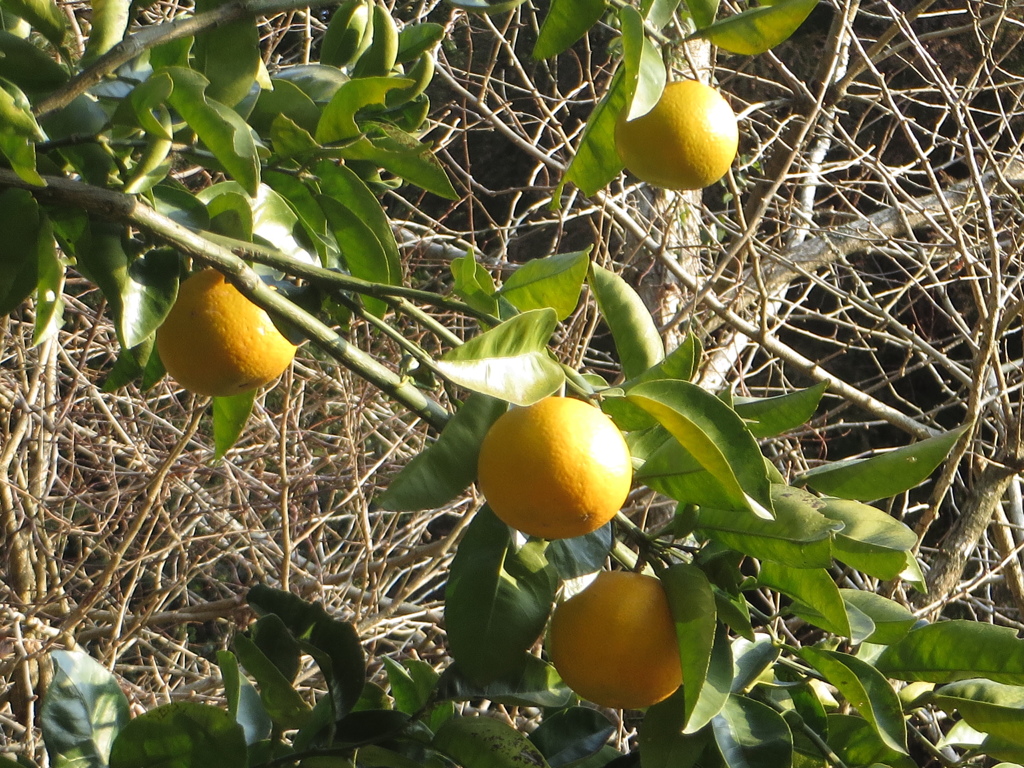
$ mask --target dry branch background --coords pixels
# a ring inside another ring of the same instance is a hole
[[[1023,508],[1020,485],[1022,376],[1021,149],[1024,85],[1024,10],[995,0],[825,0],[794,40],[756,60],[720,54],[707,72],[692,50],[679,49],[674,72],[715,78],[741,115],[742,155],[729,178],[697,199],[653,194],[625,176],[591,199],[567,189],[557,211],[547,204],[613,65],[612,30],[603,26],[556,61],[536,62],[528,56],[543,12],[527,4],[504,17],[468,17],[439,2],[398,4],[397,19],[441,21],[448,29],[432,91],[434,127],[430,134],[463,199],[451,205],[401,189],[389,201],[404,247],[411,282],[444,291],[449,259],[471,249],[500,277],[530,258],[594,245],[594,259],[624,273],[658,303],[670,339],[692,329],[706,345],[703,385],[765,396],[827,379],[834,383],[819,416],[804,430],[765,444],[765,452],[785,473],[971,423],[976,426],[930,483],[889,503],[889,512],[918,528],[930,592],[919,596],[836,572],[845,585],[891,592],[927,615],[968,616],[1024,629]],[[0,751],[44,758],[34,722],[49,647],[78,645],[119,673],[135,706],[220,695],[212,657],[246,619],[244,588],[257,581],[289,588],[358,623],[369,652],[444,661],[441,595],[452,547],[477,500],[471,496],[434,512],[398,515],[376,511],[372,501],[390,476],[424,445],[426,429],[370,387],[304,348],[291,372],[259,398],[250,427],[226,460],[214,463],[208,407],[165,380],[149,392],[101,390],[117,352],[99,295],[85,281],[70,281],[66,327],[53,341],[31,347],[31,306],[0,324]],[[262,20],[263,47],[269,69],[314,60],[328,14],[296,12]],[[615,361],[592,309],[583,303],[558,340],[561,359],[615,377]],[[351,337],[383,360],[397,361],[401,352],[366,327],[356,326]],[[149,22],[173,17],[187,7],[161,2],[146,11]],[[637,516],[660,509],[657,499],[637,493],[631,501]],[[87,35],[88,5],[69,2],[67,12]],[[440,317],[460,334],[459,318]]]

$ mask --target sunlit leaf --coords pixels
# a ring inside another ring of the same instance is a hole
[[[1018,638],[1013,629],[975,621],[953,620],[926,625],[912,630],[902,639],[884,649],[874,664],[885,675],[892,678],[911,681],[918,680],[941,683],[984,677],[996,682],[1012,685],[1024,685],[1024,640]]]
[[[714,22],[719,6],[719,0],[685,0],[693,20],[694,24],[698,30],[703,29],[709,26]]]
[[[606,0],[553,0],[542,24],[533,51],[533,58],[544,59],[560,54],[583,36],[602,16],[606,8]]]
[[[980,732],[1017,744],[1024,752],[1024,688],[1018,685],[1010,685],[977,679],[970,679],[939,687],[926,697],[926,701],[948,712],[956,710],[968,724]]]
[[[759,583],[784,594],[812,608],[820,618],[815,623],[830,632],[843,637],[849,637],[851,633],[850,622],[843,599],[836,584],[824,568],[797,568],[787,567],[771,561],[767,561],[762,564],[758,577]]]
[[[897,578],[906,567],[907,555],[917,543],[917,535],[907,526],[881,510],[856,501],[841,499],[823,499],[820,510],[826,517],[843,523],[844,527],[836,536],[834,544],[834,556],[843,562],[874,577],[887,580]]]
[[[355,120],[356,113],[365,107],[377,104],[383,105],[387,92],[396,88],[410,86],[413,82],[405,78],[383,77],[366,77],[349,80],[340,85],[323,111],[315,131],[315,139],[323,145],[357,138],[361,135],[361,131]]]
[[[793,753],[792,735],[782,716],[766,705],[744,696],[732,695],[719,715],[712,720],[712,730],[716,742],[728,768],[788,768],[792,765]]]
[[[352,64],[368,46],[372,37],[372,5],[366,0],[347,0],[340,4],[332,16],[320,45],[320,60],[322,64],[338,67],[344,67]]]
[[[576,309],[584,280],[588,274],[590,249],[582,251],[555,255],[529,261],[517,269],[504,283],[498,293],[521,311],[526,311],[548,307],[555,309],[559,321],[566,319]]]
[[[548,764],[539,750],[523,735],[510,725],[497,719],[485,716],[467,717],[452,718],[442,726],[432,741],[432,746],[447,755],[464,768],[521,768],[525,766],[547,768]]]
[[[452,259],[449,265],[454,281],[453,291],[461,299],[478,311],[494,315],[498,314],[498,301],[495,297],[495,286],[492,277],[485,267],[476,260],[475,256],[472,252],[468,252],[463,256]]]
[[[94,0],[91,4],[90,30],[85,52],[82,61],[83,65],[91,63],[97,58],[108,51],[123,39],[130,19],[131,5],[131,0]]]
[[[763,2],[761,6],[748,9],[698,29],[696,36],[703,37],[713,44],[733,53],[744,55],[757,55],[773,48],[790,37],[804,21],[817,4],[817,0],[774,0],[774,2]]]
[[[632,120],[647,114],[657,103],[663,92],[667,77],[667,71],[659,48],[648,39],[645,33],[643,20],[640,13],[631,6],[627,5],[621,8],[619,13],[620,27],[622,31],[623,58],[621,66],[625,72],[625,87],[630,95],[627,119]]]
[[[156,707],[130,720],[121,731],[114,743],[110,758],[110,768],[151,768],[156,765],[166,768],[245,768],[247,754],[244,731],[227,711],[215,706],[185,701]]]
[[[714,595],[710,584],[704,572],[692,565],[681,563],[664,570],[659,576],[665,589],[673,615],[682,666],[683,678],[686,682],[686,715],[688,720],[694,710],[708,674],[716,632],[717,618]]]
[[[67,35],[67,17],[53,0],[3,0],[4,9],[26,20],[38,32],[59,49],[64,43]]]
[[[592,263],[588,280],[597,302],[600,313],[611,331],[622,366],[624,375],[629,379],[639,376],[653,366],[665,359],[664,345],[650,312],[638,294],[620,275]]]
[[[616,72],[605,95],[592,110],[574,155],[565,172],[562,183],[575,184],[585,195],[593,195],[612,181],[624,166],[615,147],[615,127],[620,114],[627,106],[630,96],[626,83],[624,69],[620,67]]]
[[[917,620],[909,609],[899,603],[872,592],[853,589],[841,589],[840,592],[849,609],[854,608],[868,617],[874,625],[874,630],[864,641],[877,644],[890,644],[896,642],[906,635]]]
[[[233,396],[213,397],[213,412],[215,451],[215,459],[220,459],[235,445],[245,426],[251,413],[257,390],[253,389]]]
[[[510,706],[539,707],[558,709],[568,706],[574,695],[561,680],[554,667],[529,653],[524,652],[520,671],[481,684],[474,682],[461,670],[458,662],[451,664],[441,675],[436,695],[439,700],[467,701],[483,699]]]
[[[444,199],[455,200],[459,197],[446,173],[430,147],[396,126],[380,123],[366,125],[367,135],[339,149],[339,154],[346,159],[369,161],[405,180],[435,194]]]
[[[748,429],[758,438],[775,436],[804,425],[810,419],[827,387],[828,382],[822,382],[809,388],[771,398],[736,398],[733,406],[739,415],[746,420]]]

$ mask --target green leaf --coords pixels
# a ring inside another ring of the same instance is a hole
[[[698,697],[689,713],[683,729],[683,733],[692,734],[701,730],[716,716],[720,713],[730,694],[734,680],[733,658],[729,632],[725,624],[719,624],[716,630],[709,667]]]
[[[407,26],[402,29],[399,35],[399,47],[396,61],[401,65],[415,60],[423,54],[431,51],[444,39],[445,29],[443,25],[432,22],[427,22]]]
[[[250,93],[260,67],[260,38],[255,19],[249,16],[243,19],[204,30],[195,37],[193,48],[194,66],[210,83],[207,92],[208,97],[229,107],[234,107]],[[231,0],[197,0],[195,12],[200,13],[214,10]]]
[[[464,344],[445,353],[436,364],[439,373],[451,381],[474,391],[500,398],[519,405],[529,405],[555,392],[564,382],[564,372],[545,347],[557,323],[555,311],[551,309],[539,309],[518,315],[471,339]]]
[[[30,94],[51,91],[64,84],[69,78],[66,70],[38,47],[30,42],[6,31],[0,31],[0,77],[12,83],[22,90]]]
[[[245,426],[251,413],[257,390],[254,389],[237,395],[213,398],[213,419],[214,427],[215,459],[220,460],[235,445]]]
[[[433,739],[431,746],[444,753],[464,768],[522,768],[527,765],[533,768],[547,768],[548,764],[539,750],[523,735],[506,723],[485,716],[452,718],[441,727]]]
[[[473,308],[478,311],[497,316],[499,304],[495,296],[495,287],[492,277],[485,267],[476,261],[475,255],[471,252],[467,252],[464,256],[452,259],[449,266],[454,280],[453,292]]]
[[[625,113],[629,121],[647,114],[657,103],[661,97],[667,78],[667,71],[659,48],[646,37],[643,20],[640,13],[631,6],[626,5],[621,8],[619,13],[620,27],[622,31],[623,58],[621,67],[625,70],[625,86],[629,95],[629,106]]]
[[[178,285],[179,261],[178,253],[174,249],[162,248],[152,250],[141,257],[134,259],[128,267],[126,279],[121,289],[122,310],[120,319],[121,335],[127,347],[135,347],[151,336],[162,323],[175,301]]]
[[[193,130],[227,172],[253,197],[257,194],[260,182],[260,164],[255,142],[250,128],[238,114],[224,105],[207,97],[206,92],[210,82],[198,72],[180,67],[169,67],[163,71],[171,76],[175,88],[167,100]]]
[[[553,667],[530,653],[523,653],[522,670],[481,685],[472,681],[461,669],[458,662],[453,663],[444,671],[438,684],[436,696],[438,700],[468,701],[484,699],[508,706],[541,707],[555,709],[563,708],[569,704],[574,695],[562,681]]]
[[[680,562],[661,572],[659,576],[667,595],[675,624],[686,694],[686,723],[690,719],[701,695],[709,670],[716,633],[717,613],[714,594],[707,576],[698,567]]]
[[[616,149],[614,135],[619,115],[627,106],[630,96],[627,86],[624,69],[620,67],[616,72],[605,95],[592,111],[575,153],[566,170],[561,185],[571,183],[575,185],[586,195],[593,195],[612,181],[624,167]],[[554,196],[557,201],[561,186]]]
[[[799,568],[829,568],[832,563],[832,535],[841,525],[825,517],[817,510],[819,499],[802,490],[780,485],[772,485],[775,520],[768,520],[749,514],[741,514],[734,511],[703,508],[699,510],[697,527],[700,532],[727,547],[762,560],[768,560]]]
[[[596,572],[602,568],[615,542],[612,526],[610,523],[582,536],[550,541],[546,554],[548,561],[555,567],[561,579],[570,579]]]
[[[10,164],[15,173],[25,182],[32,185],[42,187],[47,185],[36,169],[37,164],[34,141],[25,136],[8,133],[0,133],[0,151]],[[7,119],[0,108],[0,122]],[[0,94],[5,92],[0,88]]]
[[[449,0],[450,4],[455,7],[473,13],[496,14],[507,12],[522,4],[523,0]]]
[[[298,87],[311,99],[318,104],[325,104],[333,98],[341,86],[350,82],[350,78],[336,67],[319,64],[289,66],[277,73],[271,81],[276,85],[280,81],[286,81],[292,83]]]
[[[91,4],[91,23],[88,41],[82,60],[82,66],[90,64],[117,44],[121,42],[127,29],[131,14],[131,0],[94,0]]]
[[[506,280],[498,293],[522,312],[550,307],[555,310],[559,321],[565,320],[574,312],[577,306],[583,283],[588,273],[590,247],[583,251],[556,255],[529,261],[521,266]]]
[[[684,689],[680,689],[670,697],[654,705],[648,709],[640,726],[638,738],[641,768],[690,768],[709,764],[702,760],[707,749],[712,746],[710,729],[693,732],[683,731],[686,720],[684,696]]]
[[[772,508],[771,488],[762,454],[755,440],[732,409],[699,387],[688,382],[672,380],[644,382],[629,390],[625,398],[654,416],[659,422],[695,460],[721,490],[731,509],[748,511],[763,517],[770,517]],[[680,498],[683,503],[700,503],[700,499]],[[647,473],[638,473],[637,478],[646,477]]]
[[[229,651],[217,651],[217,660],[225,690],[229,713],[243,729],[247,746],[269,738],[273,728],[273,723],[263,706],[258,693],[246,677],[242,677],[236,656]]]
[[[686,4],[689,10],[694,23],[698,30],[703,29],[711,25],[714,21],[718,11],[719,4],[719,0],[686,0]]]
[[[368,47],[372,38],[372,5],[365,0],[347,0],[340,4],[332,16],[320,45],[320,63],[336,67],[345,67],[353,63]]]
[[[370,105],[383,105],[387,94],[391,89],[409,87],[413,81],[403,78],[378,76],[353,79],[343,83],[336,91],[322,113],[314,135],[316,140],[323,145],[346,141],[359,137],[362,133],[355,121],[355,116],[358,111]]]
[[[693,37],[701,37],[730,52],[742,55],[757,55],[773,48],[790,37],[804,21],[817,4],[817,0],[775,0],[770,3],[764,0],[761,6],[748,9],[699,29]]]
[[[606,7],[605,0],[552,0],[550,7],[542,23],[532,55],[536,59],[540,60],[556,56],[569,48],[587,32],[602,16]]]
[[[662,361],[642,372],[635,381],[628,382],[623,386],[628,390],[633,384],[660,379],[677,379],[685,381],[691,381],[698,371],[702,352],[700,344],[694,333],[688,332],[676,349],[668,353]]]
[[[388,285],[393,281],[386,251],[373,231],[362,217],[335,198],[319,194],[316,199],[325,215],[331,232],[337,243],[345,263],[352,275],[372,283]],[[378,317],[383,317],[389,307],[385,302],[365,295],[362,300],[368,311]]]
[[[521,672],[525,651],[534,644],[542,632],[553,603],[557,584],[557,574],[544,555],[545,542],[531,541],[516,550],[509,529],[485,505],[476,515],[467,528],[452,564],[445,594],[445,621],[451,654],[465,674],[478,685]]]
[[[844,527],[836,536],[833,547],[834,557],[863,572],[880,579],[888,580],[897,578],[906,566],[908,554],[917,543],[917,535],[907,526],[881,510],[855,501],[839,499],[823,499],[823,504],[819,508],[822,514],[829,518],[843,523]]]
[[[190,702],[179,702],[157,707],[136,717],[123,728],[114,743],[110,759],[110,768],[221,768],[245,768],[247,751],[243,730],[226,711],[216,707]]]
[[[813,415],[827,387],[828,382],[822,382],[811,387],[781,396],[766,398],[735,398],[734,405],[736,412],[746,421],[748,429],[758,438],[771,437],[782,434],[805,424]]]
[[[996,682],[1014,685],[1024,685],[1024,640],[1020,639],[1012,629],[975,621],[953,620],[926,625],[910,631],[904,638],[884,649],[874,664],[887,677],[910,681],[920,680],[939,683],[954,682],[971,678],[985,677]]]
[[[397,709],[408,714],[415,714],[427,705],[440,677],[430,664],[417,659],[407,658],[400,664],[385,656],[382,661],[386,670],[391,691]]]
[[[803,473],[794,478],[793,484],[807,485],[822,493],[841,498],[868,501],[890,497],[910,489],[924,481],[947,456],[957,441],[971,427],[965,426],[928,439],[866,459],[853,459],[826,464]]]
[[[908,754],[906,725],[898,696],[886,679],[874,667],[851,655],[805,646],[800,652],[803,659],[821,673],[864,718],[873,725],[882,741],[888,748],[901,754]]]
[[[289,631],[298,641],[303,651],[313,656],[325,677],[334,705],[335,718],[342,718],[351,710],[359,699],[366,681],[365,658],[359,637],[353,625],[334,618],[319,604],[307,602],[290,593],[255,584],[248,592],[247,600],[258,612],[279,617]]]
[[[830,715],[828,719],[827,738],[828,744],[847,765],[864,766],[889,766],[893,768],[914,768],[918,765],[916,761],[891,749],[884,744],[873,725],[863,718],[849,715]]]
[[[942,686],[926,696],[926,701],[948,712],[955,709],[970,726],[981,732],[1024,747],[1024,688],[977,679],[970,679]]]
[[[875,626],[873,633],[863,639],[866,642],[883,645],[892,644],[904,637],[917,620],[911,611],[904,606],[880,595],[862,590],[852,589],[841,589],[840,592],[849,609],[852,608],[867,616]]]
[[[129,704],[117,681],[107,669],[82,652],[57,650],[50,654],[54,667],[54,676],[45,693],[40,711],[40,724],[47,752],[54,768],[107,768],[113,742],[129,720]]]
[[[837,586],[827,571],[822,568],[803,569],[784,566],[771,561],[763,562],[758,578],[758,582],[810,607],[817,615],[811,621],[827,631],[842,637],[851,637],[851,627],[845,604]]]
[[[625,377],[631,379],[638,376],[665,359],[665,351],[661,336],[649,310],[634,289],[620,275],[593,263],[590,270],[588,281],[593,292],[600,312],[612,333]]]
[[[36,250],[38,270],[35,291],[35,320],[32,345],[36,345],[56,332],[62,323],[64,307],[63,290],[65,279],[65,268],[57,253],[52,224],[46,214],[41,214]]]
[[[474,481],[480,444],[493,422],[508,409],[504,401],[479,394],[472,394],[445,425],[436,441],[411,460],[390,483],[378,500],[379,505],[384,509],[396,511],[414,511],[437,508],[454,499]]]
[[[259,687],[260,698],[267,713],[275,723],[285,728],[300,728],[308,722],[311,712],[311,708],[292,686],[289,680],[265,653],[250,639],[243,635],[236,635],[233,642],[235,652],[240,662],[256,681]]]
[[[429,146],[421,142],[413,136],[395,126],[382,123],[375,123],[367,126],[367,135],[337,150],[341,157],[351,160],[361,160],[371,162],[399,177],[445,199],[454,200],[459,198],[446,173]],[[408,79],[401,83],[412,83]]]
[[[67,17],[53,0],[3,0],[4,11],[9,11],[29,22],[35,30],[41,34],[57,48],[62,48],[67,35]]]
[[[0,193],[0,231],[5,232],[0,242],[0,316],[7,315],[23,303],[36,288],[39,275],[41,243],[46,234],[41,231],[41,211],[33,196],[26,190],[7,189]]]
[[[358,79],[376,76],[387,76],[396,64],[399,42],[399,35],[396,23],[387,5],[374,3],[372,11],[372,36],[369,46],[360,55],[352,68],[352,74]]]
[[[737,693],[747,693],[759,683],[763,676],[775,663],[781,655],[781,649],[767,635],[757,634],[752,642],[742,638],[736,639],[732,644],[733,666],[733,678],[730,692]]]
[[[712,733],[728,768],[788,768],[792,765],[793,753],[792,735],[782,716],[766,705],[743,696],[731,695],[721,713],[712,720]]]
[[[294,125],[306,132],[309,137],[308,149],[316,149],[319,145],[311,139],[320,118],[320,109],[310,96],[305,93],[299,86],[289,80],[275,79],[274,89],[261,91],[249,117],[249,123],[261,135],[267,135],[278,118],[287,119]]]
[[[527,738],[537,747],[544,757],[552,766],[564,766],[575,761],[584,759],[598,752],[615,732],[617,728],[608,718],[598,711],[583,706],[575,706],[546,715],[540,724]]]

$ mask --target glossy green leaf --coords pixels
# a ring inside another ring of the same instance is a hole
[[[249,117],[249,123],[262,135],[267,135],[276,119],[280,116],[287,118],[295,125],[312,135],[315,131],[321,115],[320,107],[297,85],[289,80],[277,79],[274,83],[274,90],[262,90]],[[319,146],[314,141],[312,147]]]
[[[289,680],[274,663],[256,644],[253,640],[240,634],[234,637],[234,651],[242,665],[256,681],[259,689],[260,697],[266,712],[277,725],[286,728],[300,728],[308,722],[310,716],[311,708],[292,686]]]
[[[782,434],[805,424],[813,415],[827,387],[828,382],[822,382],[811,387],[784,395],[767,398],[735,398],[734,403],[735,410],[746,422],[748,428],[756,438],[770,437]]]
[[[854,459],[829,463],[800,474],[793,480],[794,484],[807,485],[822,493],[841,498],[868,501],[891,497],[916,486],[925,480],[945,459],[955,444],[970,427],[962,427],[934,437],[866,459]]]
[[[387,5],[374,3],[372,11],[372,36],[369,46],[359,56],[352,69],[353,76],[359,79],[380,76],[387,76],[396,64],[399,42],[399,34],[396,23]]]
[[[453,718],[444,724],[434,737],[431,746],[444,753],[464,768],[522,768],[527,765],[533,768],[547,768],[548,764],[539,750],[523,735],[507,723],[485,716]]]
[[[528,738],[538,749],[552,767],[563,766],[588,757],[598,752],[615,732],[617,727],[603,714],[589,707],[575,706],[546,715],[538,727],[529,734]]]
[[[634,382],[628,382],[623,386],[628,389],[632,383],[638,383],[659,379],[677,379],[685,381],[691,381],[698,371],[702,353],[700,343],[691,331],[685,335],[681,343],[666,355],[662,361],[642,372]]]
[[[911,611],[904,606],[880,595],[862,590],[850,589],[841,589],[840,592],[849,609],[855,609],[868,617],[874,625],[874,631],[863,640],[875,644],[886,645],[895,643],[906,635],[917,620]]]
[[[217,661],[225,691],[229,713],[243,729],[247,746],[271,737],[273,723],[263,706],[258,693],[246,677],[242,676],[237,659],[231,651],[217,651]]]
[[[110,768],[151,768],[156,765],[165,768],[245,768],[247,754],[244,731],[224,709],[192,702],[177,702],[152,709],[132,719],[121,731],[114,743],[110,758]]]
[[[947,712],[956,710],[969,725],[978,731],[1015,744],[1024,749],[1024,688],[1017,685],[1007,685],[979,679],[970,679],[940,687],[927,696],[927,702]]]
[[[378,502],[383,509],[399,511],[412,511],[437,508],[451,501],[469,486],[475,478],[480,443],[492,424],[508,408],[505,402],[485,395],[472,394],[445,425],[437,439],[409,462],[390,482]]]
[[[696,35],[708,40],[713,44],[730,52],[743,55],[757,55],[773,48],[790,37],[804,21],[817,4],[817,0],[775,0],[771,2],[763,1],[761,6],[748,9],[699,29]]]
[[[708,670],[698,695],[692,706],[688,708],[688,716],[682,731],[688,734],[696,733],[702,729],[716,716],[721,712],[730,694],[734,680],[734,670],[731,643],[728,630],[724,624],[719,624],[716,629]]]
[[[660,99],[667,79],[667,71],[659,47],[652,43],[645,34],[643,18],[639,12],[631,6],[625,5],[619,11],[620,26],[622,33],[623,59],[621,65],[625,72],[625,86],[630,96],[628,102],[627,119],[632,120],[647,114]]]
[[[4,10],[11,12],[27,21],[38,32],[58,48],[62,47],[67,37],[67,17],[53,0],[3,0]]]
[[[693,20],[694,24],[698,30],[708,27],[713,23],[717,14],[719,5],[719,0],[686,0],[686,4]]]
[[[918,762],[893,750],[886,746],[871,723],[864,718],[850,715],[828,715],[827,743],[847,765],[868,766],[888,766],[892,768],[916,768]]]
[[[477,336],[444,354],[436,364],[439,372],[448,379],[471,390],[509,401],[518,405],[529,405],[555,392],[564,382],[564,372],[547,351],[546,345],[558,321],[553,309],[541,309],[520,314]]]
[[[250,93],[260,67],[260,38],[255,19],[248,17],[238,21],[214,26],[196,35],[192,51],[195,69],[208,79],[207,97],[232,108]],[[230,0],[196,0],[196,13],[214,10]]]
[[[10,133],[0,133],[0,152],[6,159],[21,180],[34,186],[46,186],[46,182],[38,172],[34,141],[26,136]],[[0,121],[6,118],[1,114],[4,110],[0,109]],[[1,88],[0,93],[4,93]]]
[[[0,31],[0,77],[8,81],[29,94],[50,91],[64,84],[68,79],[67,71],[37,46],[7,31]]]
[[[347,81],[339,87],[323,111],[314,134],[317,141],[322,144],[327,144],[345,141],[357,138],[362,133],[355,121],[355,115],[359,110],[371,105],[383,105],[387,92],[400,87],[408,87],[413,82],[404,78],[382,77],[365,77]]]
[[[1020,639],[1012,629],[975,621],[953,620],[926,625],[913,630],[900,640],[884,649],[874,665],[885,675],[892,678],[911,681],[918,680],[940,683],[983,677],[993,681],[1013,685],[1024,685],[1024,640]]]
[[[758,582],[812,608],[819,618],[813,623],[828,631],[842,637],[850,637],[851,632],[850,622],[843,599],[836,584],[824,568],[794,568],[767,561],[762,564],[758,577]]]
[[[697,525],[699,531],[725,546],[753,557],[799,568],[829,568],[832,563],[832,535],[841,525],[825,517],[817,510],[818,498],[803,491],[786,486],[772,485],[775,520],[767,520],[748,513],[700,508]]]
[[[734,694],[730,696],[721,713],[712,720],[712,733],[728,768],[790,768],[793,758],[793,744],[791,732],[781,715],[766,705],[752,699]]]
[[[686,693],[686,715],[688,720],[693,713],[707,677],[716,635],[717,615],[714,594],[706,575],[698,567],[679,562],[658,574],[667,594],[675,625]]]
[[[684,690],[680,689],[670,697],[648,708],[639,729],[638,739],[641,768],[692,768],[702,764],[701,759],[706,749],[712,745],[710,730],[704,730],[694,733],[683,732],[686,719]]]
[[[877,578],[887,580],[897,578],[906,567],[907,555],[917,543],[917,536],[910,528],[881,510],[856,501],[840,499],[823,499],[819,509],[826,517],[843,523],[844,527],[836,536],[834,543],[834,556],[848,565]]]
[[[765,674],[775,663],[781,655],[781,648],[773,642],[769,636],[758,633],[752,642],[740,637],[732,642],[733,676],[731,687],[731,692],[739,694],[747,693],[759,683]]]
[[[317,200],[327,219],[331,231],[337,243],[344,261],[352,275],[373,283],[391,284],[392,280],[388,258],[384,248],[375,234],[362,217],[335,198],[324,195],[317,195]],[[388,307],[383,301],[369,297],[361,298],[368,311],[379,317],[383,317]]]
[[[126,346],[135,347],[153,334],[161,324],[173,305],[177,295],[179,264],[178,253],[172,249],[161,248],[152,250],[142,256],[132,260],[127,269],[126,278],[121,287],[121,301],[122,305],[120,321],[121,335]]]
[[[117,681],[107,669],[82,652],[57,650],[50,654],[54,667],[54,675],[45,693],[39,715],[43,739],[52,765],[56,768],[106,768],[114,740],[129,721],[129,704]]]
[[[298,642],[303,652],[312,655],[325,677],[334,705],[335,716],[340,719],[351,710],[359,699],[366,680],[365,659],[360,639],[353,626],[330,615],[322,605],[305,601],[290,593],[256,584],[248,591],[247,600],[252,607],[267,618],[274,616],[279,618]]]
[[[504,13],[513,9],[522,4],[523,0],[448,0],[451,5],[462,10],[472,13],[497,14]]]
[[[851,655],[806,646],[800,652],[801,656],[831,684],[837,688],[842,695],[876,730],[883,743],[890,749],[901,754],[908,754],[906,725],[898,696],[889,683],[874,667]]]
[[[445,29],[443,25],[432,22],[425,22],[404,27],[399,34],[399,46],[397,58],[397,63],[404,64],[415,60],[423,54],[431,51],[444,39]]]
[[[94,0],[91,4],[90,31],[82,64],[87,65],[108,51],[122,40],[127,30],[131,14],[131,0]]]
[[[276,83],[283,80],[292,83],[302,90],[309,98],[319,105],[328,103],[336,95],[339,88],[350,81],[350,77],[336,67],[320,64],[308,64],[287,67],[276,74],[272,80],[276,88]]]
[[[536,59],[546,59],[560,54],[586,34],[589,30],[602,16],[606,8],[606,0],[552,0],[548,11],[542,23],[532,55]]]
[[[581,536],[550,541],[545,554],[562,579],[570,579],[596,572],[602,568],[615,542],[612,525],[609,523],[588,534]]]
[[[42,214],[33,196],[26,190],[7,189],[0,193],[0,231],[4,231],[4,236],[0,241],[0,316],[6,315],[22,304],[35,291],[39,275],[41,240],[45,235],[41,230]]]
[[[366,126],[367,136],[340,148],[338,153],[346,159],[368,161],[403,179],[445,199],[454,200],[459,198],[446,173],[429,146],[421,142],[410,134],[394,126],[383,123],[376,123]],[[411,80],[397,80],[408,85]]]
[[[575,185],[586,195],[593,195],[612,181],[624,166],[615,147],[615,127],[620,114],[627,106],[631,95],[628,91],[624,70],[620,67],[613,77],[608,90],[592,111],[573,157],[565,171],[562,184],[570,183]]]
[[[510,530],[485,506],[476,515],[467,528],[452,564],[445,594],[445,621],[451,654],[464,674],[479,685],[522,671],[524,652],[540,637],[552,606],[557,586],[557,574],[544,555],[546,543],[533,540],[517,550],[514,545]]]
[[[478,311],[494,315],[498,315],[498,301],[495,297],[495,287],[492,277],[485,267],[476,260],[475,256],[472,252],[468,252],[463,256],[452,259],[449,266],[454,280],[453,292],[465,302]]]
[[[320,63],[336,67],[346,67],[355,61],[368,47],[372,38],[372,5],[366,0],[347,0],[340,4],[332,16],[320,45]]]
[[[215,451],[215,459],[221,459],[235,444],[243,431],[251,413],[257,390],[253,389],[233,396],[213,397],[213,416]]]
[[[250,128],[238,114],[224,105],[207,97],[206,91],[210,81],[197,72],[180,67],[170,67],[165,70],[171,77],[175,87],[167,100],[194,131],[228,173],[251,195],[257,195],[260,181],[260,164],[255,143]]]
[[[530,653],[523,653],[522,668],[518,671],[483,684],[473,682],[460,668],[458,662],[451,664],[441,675],[436,696],[438,700],[468,701],[484,699],[509,706],[540,707],[558,709],[566,707],[575,696],[564,684],[553,667]]]
[[[0,123],[3,135],[12,134],[36,140],[42,139],[44,135],[32,112],[31,105],[23,91],[12,83],[0,82]]]
[[[591,264],[588,282],[597,302],[600,313],[611,331],[622,366],[624,374],[628,380],[638,376],[665,359],[665,351],[661,336],[650,312],[638,294],[621,276],[596,264]]]
[[[590,247],[583,251],[555,255],[529,261],[518,268],[504,283],[498,293],[522,312],[550,307],[556,311],[557,319],[562,322],[576,310],[583,284],[588,272]]]
[[[732,409],[699,387],[688,382],[673,380],[662,380],[642,383],[630,389],[626,396],[627,400],[652,414],[715,482],[729,501],[729,508],[751,512],[762,517],[770,517],[772,508],[771,492],[763,457],[756,442]],[[700,500],[683,498],[685,504]]]
[[[439,675],[429,663],[416,659],[406,659],[400,664],[385,656],[382,661],[386,670],[391,691],[397,710],[410,714],[417,713],[427,705],[439,679]]]

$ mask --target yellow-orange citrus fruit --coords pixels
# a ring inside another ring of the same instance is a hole
[[[496,515],[507,524],[526,534],[547,539],[570,538],[592,532],[609,521],[621,507],[628,494],[632,479],[630,451],[617,427],[601,410],[582,401],[563,397],[548,397],[532,405],[509,410],[494,423],[482,442],[478,463],[478,486]]]
[[[197,394],[212,396],[236,395],[266,384],[279,376],[293,359],[296,347],[279,332],[266,312],[248,300],[216,270],[209,268],[192,275],[182,282],[174,305],[157,332],[157,349],[166,370],[181,386]]]
[[[660,100],[649,113],[627,123],[624,112],[618,120],[615,136],[617,151],[627,169],[642,180],[654,185],[675,190],[701,189],[724,177],[736,155],[738,146],[738,130],[736,117],[728,102],[713,88],[692,79],[667,84]]]
[[[676,635],[667,597],[660,581],[654,577],[630,572],[600,572],[586,589],[556,607],[552,617],[547,646],[550,659],[565,683],[581,697],[606,707],[632,709],[650,706],[670,696],[683,682]]]

